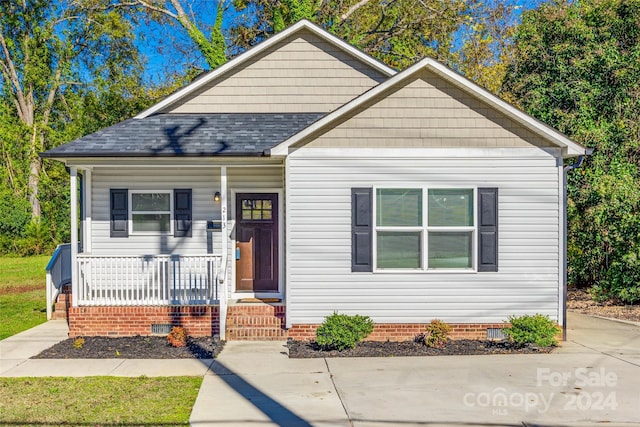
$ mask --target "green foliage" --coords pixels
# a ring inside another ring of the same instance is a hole
[[[327,1],[313,0],[234,0],[233,5],[239,12],[246,12],[244,20],[230,30],[232,37],[232,52],[239,52],[290,26],[301,19],[311,20],[339,37],[392,67],[404,68],[427,56],[436,58],[464,72],[469,71],[469,77],[484,83],[500,82],[505,69],[499,65],[504,57],[501,53],[509,44],[501,39],[509,36],[515,20],[516,8],[502,2],[474,0],[469,1],[447,0],[346,1],[332,0]]]
[[[533,315],[511,316],[509,319],[510,326],[503,328],[503,332],[508,336],[509,340],[519,346],[523,346],[527,344],[534,344],[544,347],[556,346],[558,343],[556,337],[561,331],[557,324],[548,317],[540,314]]]
[[[223,2],[219,2],[217,10],[216,19],[211,34],[211,44],[213,48],[213,52],[206,59],[209,65],[213,69],[223,64],[227,61],[226,52],[226,41],[223,34],[222,29],[224,11]]]
[[[578,286],[594,288],[592,294],[604,299],[618,299],[628,303],[640,302],[640,277],[638,261],[640,249],[640,124],[637,118],[640,100],[640,0],[587,0],[578,2],[551,2],[525,14],[515,36],[513,62],[507,74],[504,88],[527,112],[562,131],[575,140],[596,150],[581,168],[569,173],[568,204],[568,248],[570,280]]]
[[[112,123],[94,113],[111,108],[107,114],[119,121],[132,115],[131,104],[137,113],[141,104],[129,101],[145,91],[140,88],[141,63],[134,43],[133,28],[120,9],[108,7],[103,0],[88,2],[55,2],[29,0],[24,2],[0,2],[0,36],[6,48],[0,49],[0,68],[6,71],[0,74],[0,111],[3,119],[0,125],[0,194],[2,198],[0,226],[0,253],[32,254],[49,250],[69,237],[68,177],[63,165],[57,162],[43,162],[37,154]],[[99,101],[94,108],[84,108],[84,98],[93,94]],[[28,206],[29,221],[25,220],[25,206]],[[6,206],[15,206],[8,213]]]
[[[316,336],[316,340],[317,344],[328,350],[334,350],[342,351],[346,349],[354,348],[356,344],[368,336],[373,330],[373,322],[368,316],[339,314],[335,312],[331,315],[326,317],[321,326],[317,329]]]
[[[422,343],[427,346],[433,348],[443,348],[447,344],[448,338],[451,328],[449,325],[438,319],[433,319],[427,327],[425,333],[418,335],[415,341]]]
[[[28,202],[22,198],[16,198],[10,191],[4,190],[0,190],[0,238],[4,237],[13,238],[22,236],[27,225],[31,220],[29,209],[30,209]]]

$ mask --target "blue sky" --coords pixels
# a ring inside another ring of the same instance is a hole
[[[206,63],[183,29],[175,24],[169,25],[162,25],[155,23],[150,23],[143,26],[137,44],[146,59],[144,79],[151,82],[161,83],[164,76],[183,72],[191,63],[203,69],[208,69]],[[217,1],[213,0],[183,0],[186,12],[196,17],[197,21],[207,37],[215,19]],[[228,30],[237,20],[250,19],[250,12],[238,13],[231,5],[225,14],[223,29]],[[534,8],[546,1],[542,0],[507,0],[503,2],[517,6],[517,17],[523,11]]]

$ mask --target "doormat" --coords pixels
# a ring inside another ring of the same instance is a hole
[[[281,302],[281,299],[277,298],[256,298],[252,297],[250,298],[243,298],[238,301],[241,303],[276,303]]]

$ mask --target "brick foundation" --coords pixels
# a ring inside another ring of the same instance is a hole
[[[189,335],[196,337],[219,335],[219,306],[171,306],[162,307],[69,307],[67,312],[70,331],[69,337],[88,336],[151,336],[151,324],[167,324],[184,327]],[[228,309],[226,335],[226,340],[283,340],[290,338],[295,340],[310,341],[315,339],[319,324],[295,324],[289,330],[285,330],[286,309],[284,305],[258,304],[229,305]],[[411,324],[375,324],[373,333],[365,340],[374,341],[400,341],[413,340],[415,336],[425,331],[428,324],[415,323]],[[505,324],[450,324],[451,328],[450,339],[486,339],[488,328],[503,328]]]
[[[88,336],[134,336],[138,335],[145,336],[151,335],[151,324],[170,324],[174,326],[181,326],[185,328],[190,336],[199,337],[219,335],[219,311],[217,306],[167,306],[159,307],[70,307],[68,313],[69,337]]]
[[[415,336],[425,331],[429,324],[414,323],[416,324],[375,324],[373,333],[364,340],[371,341],[404,341],[413,340]],[[498,324],[449,324],[451,331],[449,335],[450,339],[487,339],[487,328],[503,328],[506,324],[500,323]],[[321,325],[315,324],[295,324],[288,331],[288,337],[295,340],[308,341],[314,340],[316,335],[316,329]]]

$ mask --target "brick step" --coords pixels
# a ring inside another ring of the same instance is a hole
[[[284,316],[284,306],[259,305],[243,306],[232,305],[228,307],[228,316]]]
[[[52,314],[52,320],[67,320],[67,312],[65,311],[54,311]]]
[[[249,316],[243,316],[239,317],[233,316],[235,317],[227,317],[227,324],[230,326],[263,326],[280,327],[284,326],[285,319],[276,317],[257,316],[253,317]]]
[[[62,290],[62,293],[58,294],[56,301],[54,305],[54,310],[52,314],[52,319],[57,320],[68,320],[68,315],[67,311],[71,304],[71,294],[65,286]]]
[[[286,340],[287,336],[287,331],[281,328],[273,328],[267,327],[259,328],[255,327],[247,328],[241,328],[227,327],[226,334],[226,340]]]

